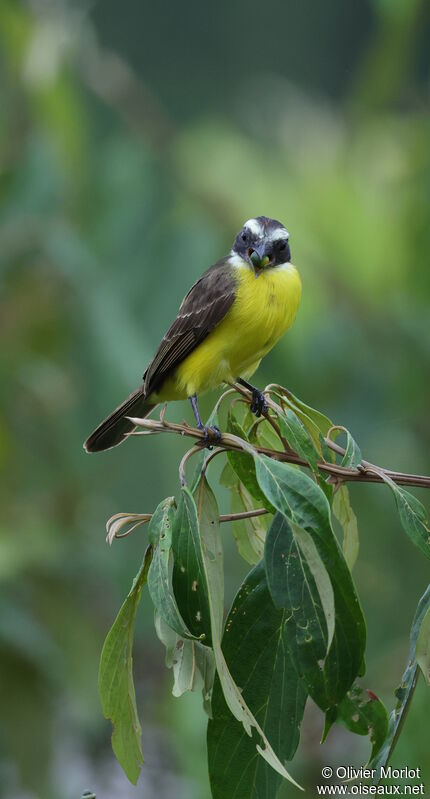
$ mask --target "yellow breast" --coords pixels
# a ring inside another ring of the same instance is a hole
[[[239,285],[236,299],[223,324],[232,332],[236,331],[236,343],[232,352],[233,363],[237,366],[252,357],[256,360],[261,358],[266,354],[293,323],[300,302],[301,292],[301,281],[296,268],[289,263],[280,267],[265,270],[256,278],[252,270],[246,266],[238,269],[239,277]]]
[[[239,266],[234,266],[237,283],[237,293],[233,304],[225,317],[200,345],[180,364],[175,373],[164,385],[159,394],[160,399],[179,399],[196,393],[200,394],[225,382],[230,382],[239,377],[250,377],[258,366],[260,361],[293,323],[300,302],[301,292],[301,280],[296,268],[291,264],[264,270],[257,278],[252,269],[242,261]]]

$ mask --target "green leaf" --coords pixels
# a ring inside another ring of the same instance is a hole
[[[195,512],[189,512],[188,517],[190,528],[187,535],[201,545],[200,557],[203,565],[209,607],[212,637],[212,645],[217,671],[221,684],[225,700],[231,712],[237,720],[241,722],[247,734],[251,735],[254,727],[262,741],[262,745],[256,741],[256,749],[265,760],[282,776],[297,785],[288,773],[273,750],[262,729],[243,699],[242,692],[232,678],[221,649],[219,623],[220,613],[223,603],[223,598],[220,594],[219,563],[212,544],[214,532],[210,527],[212,521],[209,514],[201,514],[201,526],[199,530],[197,509],[194,505]],[[188,505],[194,504],[193,498],[186,486],[182,491],[188,500]],[[201,507],[205,507],[204,500]]]
[[[274,510],[261,490],[256,477],[254,461],[252,455],[240,452],[228,451],[227,454],[228,461],[238,478],[258,504],[258,506],[266,507],[270,512],[274,512]],[[227,426],[227,432],[237,436],[245,441],[248,440],[244,430],[230,413],[228,417]]]
[[[345,432],[347,439],[344,455],[342,459],[341,463],[342,467],[354,469],[362,462],[362,454],[360,449],[349,431],[345,428],[340,428]]]
[[[271,516],[267,514],[264,516],[252,517],[232,522],[232,529],[239,553],[249,564],[254,565],[262,558],[264,551],[264,543],[267,529]],[[230,507],[232,513],[246,512],[255,509],[258,505],[236,475],[229,463],[227,462],[221,474],[220,483],[230,490],[231,502]]]
[[[181,616],[192,635],[203,640],[209,646],[211,642],[211,624],[206,581],[202,558],[196,507],[192,495],[188,489],[183,489],[174,521],[172,535],[172,547],[174,555],[174,562],[172,580],[174,594]]]
[[[322,457],[331,461],[331,455],[326,453],[326,446],[318,429],[315,441],[309,430],[299,417],[299,411],[288,407],[284,410],[284,415],[278,417],[278,421],[283,438],[285,438],[292,449],[302,458],[307,462],[321,488],[330,502],[333,495],[333,486],[326,482],[326,477],[321,474],[318,467],[318,463]]]
[[[318,473],[318,461],[320,456],[318,451],[309,432],[297,414],[290,408],[286,408],[284,415],[278,417],[278,421],[282,435],[294,451],[309,464],[314,473]]]
[[[216,670],[215,658],[212,649],[197,643],[195,645],[195,653],[197,669],[201,677],[202,685],[203,708],[209,717],[212,718],[211,700],[212,692]]]
[[[154,617],[154,625],[157,636],[166,648],[165,663],[167,668],[172,668],[175,650],[178,640],[178,636],[176,632],[170,628],[158,611],[155,608]]]
[[[196,669],[195,654],[195,645],[194,641],[178,639],[173,656],[173,665],[174,683],[172,691],[173,696],[179,697],[188,691],[193,691],[195,684]]]
[[[333,424],[329,418],[319,411],[307,405],[297,398],[289,391],[283,388],[284,400],[297,414],[310,434],[318,451],[322,450],[320,438],[326,436]]]
[[[282,450],[283,448],[282,442],[277,433],[269,422],[265,419],[254,420],[254,424],[249,435],[249,441],[262,447],[275,450]]]
[[[202,645],[197,641],[183,640],[165,622],[159,614],[155,611],[155,627],[157,635],[166,648],[166,666],[173,669],[174,679],[172,694],[176,697],[180,696],[187,691],[194,691],[197,687],[201,687],[203,698],[203,706],[208,715],[211,716],[210,701],[215,672],[215,664],[213,654],[211,649]]]
[[[419,500],[409,492],[395,483],[384,471],[378,469],[378,473],[393,492],[402,525],[405,532],[412,541],[426,556],[430,558],[430,528],[425,508]]]
[[[230,490],[236,486],[238,478],[228,461],[227,461],[222,469],[221,474],[219,479],[220,485]]]
[[[310,418],[319,430],[322,435],[326,436],[333,423],[329,418],[329,417],[320,411],[313,408],[302,401],[289,391],[287,393],[288,399],[293,402],[296,407],[309,418]]]
[[[258,517],[252,517],[232,522],[233,533],[239,553],[249,564],[254,565],[263,557],[265,540],[268,521],[271,517],[268,513],[267,515]],[[243,484],[236,477],[236,487],[231,489],[231,513],[238,513],[253,510],[257,505]]]
[[[346,435],[346,445],[344,449],[344,454],[341,461],[341,466],[347,468],[356,469],[358,465],[362,463],[362,454],[360,449],[349,431],[343,426],[337,425],[333,425],[330,431],[330,438],[335,439],[340,432]]]
[[[129,780],[136,785],[144,761],[141,748],[141,728],[137,711],[132,666],[132,651],[135,617],[142,590],[147,578],[152,556],[152,548],[149,544],[140,569],[133,582],[132,587],[104,643],[99,669],[98,686],[104,717],[110,719],[113,725],[112,744],[113,751]]]
[[[195,489],[193,497],[196,504],[197,517],[200,534],[199,539],[203,564],[205,569],[205,576],[211,592],[210,596],[211,608],[211,625],[213,633],[215,621],[215,633],[219,638],[222,632],[224,611],[224,577],[222,544],[217,501],[204,475]]]
[[[373,692],[364,690],[355,683],[339,706],[337,721],[345,725],[351,732],[361,735],[369,735],[372,746],[370,759],[375,758],[385,741],[388,729],[388,716],[387,711],[383,703]]]
[[[343,554],[350,571],[352,571],[358,556],[359,548],[359,539],[357,518],[350,503],[350,498],[348,489],[346,485],[340,485],[333,497],[332,507],[333,513],[341,525],[343,532],[343,542],[342,546]]]
[[[319,556],[330,578],[334,596],[336,619],[335,635],[324,663],[324,682],[327,691],[325,697],[320,683],[314,699],[322,702],[321,706],[324,710],[341,700],[362,668],[366,638],[365,623],[352,578],[332,529],[329,504],[323,492],[308,475],[297,469],[264,456],[256,456],[256,473],[261,487],[265,492],[269,500],[290,522],[296,528],[302,528],[311,536]],[[304,664],[297,662],[297,666],[303,674]]]
[[[416,646],[416,659],[419,666],[428,685],[430,685],[430,608],[429,608],[423,618],[419,631]]]
[[[259,563],[246,578],[233,602],[226,624],[222,644],[222,650],[232,678],[241,688],[242,698],[248,705],[282,762],[292,759],[297,747],[306,698],[306,693],[290,659],[286,643],[286,611],[274,608],[266,583],[263,564]],[[238,799],[274,799],[281,781],[279,775],[257,754],[255,740],[247,735],[243,726],[232,716],[226,703],[218,676],[215,680],[212,701],[213,719],[208,726],[208,748],[209,770],[213,799],[224,799],[233,796]]]
[[[180,636],[186,638],[193,637],[182,620],[174,597],[170,588],[169,571],[169,562],[171,553],[172,531],[175,513],[174,508],[174,498],[170,497],[160,502],[153,515],[149,527],[148,536],[153,548],[153,558],[148,573],[147,583],[150,595],[156,610],[166,623],[171,628]]]
[[[266,536],[265,563],[268,586],[275,606],[286,611],[287,646],[299,674],[309,694],[321,708],[326,709],[335,704],[337,682],[332,686],[330,681],[331,671],[325,669],[325,661],[332,642],[335,630],[335,617],[334,596],[330,579],[310,534],[296,525],[291,525],[283,514],[277,513]],[[337,639],[334,646],[337,652],[338,646]]]
[[[389,718],[388,731],[385,741],[377,755],[370,760],[368,766],[376,769],[376,777],[375,782],[379,782],[381,766],[386,767],[395,747],[403,724],[405,720],[416,685],[418,674],[418,666],[416,658],[416,645],[421,625],[430,608],[430,584],[419,602],[411,628],[409,653],[407,665],[402,678],[401,684],[395,692],[397,703]]]

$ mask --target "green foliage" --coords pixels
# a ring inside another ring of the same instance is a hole
[[[265,551],[265,560],[268,586],[274,605],[287,611],[285,619],[286,644],[293,662],[308,692],[319,706],[326,711],[337,704],[337,687],[326,668],[326,657],[333,642],[335,616],[334,595],[331,581],[310,535],[302,527],[292,526],[282,514],[277,514],[268,532]],[[337,652],[338,641],[334,644]]]
[[[347,429],[341,426],[333,426],[329,434],[331,439],[333,440],[333,433],[343,432],[346,436],[346,443],[341,461],[341,465],[347,468],[351,468],[353,469],[360,465],[362,461],[362,456],[361,451],[351,434]]]
[[[161,498],[176,492],[176,461],[183,453],[184,440],[146,438],[94,459],[85,457],[80,444],[90,429],[135,386],[189,286],[209,264],[230,250],[233,235],[253,213],[267,213],[284,221],[291,231],[293,258],[303,277],[303,300],[294,328],[263,361],[256,377],[259,386],[276,378],[356,432],[364,454],[390,467],[429,473],[429,362],[430,163],[428,107],[429,19],[424,0],[354,4],[353,14],[343,0],[309,9],[302,3],[276,4],[276,27],[271,13],[262,16],[257,0],[216,7],[210,19],[215,47],[207,47],[207,19],[190,4],[171,4],[176,23],[166,27],[162,4],[127,3],[21,2],[6,0],[0,4],[0,166],[0,493],[1,497],[0,574],[1,795],[77,799],[89,778],[98,797],[109,771],[109,725],[104,722],[94,685],[103,640],[142,558],[146,527],[114,551],[104,546],[102,519],[119,508],[153,510]],[[351,499],[360,522],[361,553],[353,575],[367,611],[368,655],[378,692],[384,695],[394,670],[402,672],[402,640],[413,613],[414,596],[428,583],[428,560],[399,533],[388,497],[376,486],[352,486]],[[202,768],[205,746],[194,697],[173,703],[165,690],[162,647],[151,631],[151,613],[142,613],[135,630],[136,693],[162,794],[173,768],[189,799],[208,799],[209,785]],[[238,521],[222,526],[228,606],[247,569],[262,558],[269,515]],[[426,746],[428,715],[424,685],[415,697],[393,763],[421,763],[426,783],[430,778]],[[312,796],[320,751],[305,728],[294,772]],[[218,456],[208,474],[222,512],[248,510],[257,504],[241,487],[228,495],[216,482]],[[274,429],[239,418],[252,443],[283,449]],[[356,738],[341,729],[333,754],[334,766],[358,757]],[[260,59],[248,59],[258,18],[271,44]],[[301,407],[317,449],[324,448],[312,410]],[[186,404],[172,404],[167,413],[177,420],[191,420]],[[57,768],[65,753],[73,773]],[[202,398],[202,411],[208,415],[213,397]],[[197,667],[193,685],[201,689]]]
[[[239,552],[247,562],[258,561],[242,583],[224,624],[224,568],[218,504],[206,476],[208,461],[202,450],[190,489],[184,483],[177,508],[171,496],[159,504],[148,526],[152,564],[147,557],[103,649],[100,684],[104,711],[114,724],[113,744],[115,752],[128,776],[135,782],[142,762],[131,666],[131,647],[135,613],[147,572],[149,592],[155,606],[157,635],[166,647],[166,665],[173,669],[173,695],[177,697],[201,685],[208,722],[208,765],[213,799],[273,799],[283,778],[297,785],[283,764],[295,757],[307,696],[325,713],[323,742],[335,722],[355,734],[368,737],[371,747],[369,765],[385,765],[393,750],[416,683],[419,665],[428,678],[429,650],[429,592],[422,598],[412,627],[410,660],[390,723],[384,704],[372,691],[364,691],[356,680],[364,674],[366,631],[364,617],[351,573],[358,549],[357,522],[343,481],[351,475],[365,480],[366,467],[357,444],[345,428],[333,427],[327,418],[280,390],[281,405],[270,401],[268,416],[257,424],[249,437],[236,415],[238,408],[232,400],[227,415],[227,431],[219,447],[228,455],[220,481],[232,494],[232,506],[271,521],[257,538],[256,531],[245,526],[236,536]],[[404,526],[428,525],[422,506],[378,467],[371,467],[396,493],[401,521]],[[263,439],[265,448],[278,426],[280,434],[270,455],[258,451]],[[334,514],[344,529],[344,553],[333,531]],[[169,426],[163,419],[161,429],[157,422],[141,422],[146,431],[156,433]],[[346,447],[334,446],[330,436],[342,430],[346,436]],[[336,493],[326,490],[333,475],[338,482]],[[309,470],[296,465],[297,455],[305,461]],[[228,391],[219,402],[212,418],[228,395]],[[260,518],[234,519],[233,524]],[[125,742],[131,742],[127,756]],[[284,453],[278,448],[284,440]]]
[[[133,665],[132,652],[135,618],[143,586],[145,585],[152,556],[152,547],[148,546],[140,569],[133,582],[132,587],[106,639],[101,656],[99,675],[99,692],[104,715],[113,723],[112,748],[117,758],[131,782],[136,784],[144,761],[141,748],[141,728],[137,711],[133,675]]]
[[[253,516],[236,520],[232,522],[233,533],[239,553],[246,562],[252,565],[258,563],[263,556],[268,516]],[[221,485],[229,489],[231,497],[230,508],[232,514],[246,513],[255,510],[258,505],[244,484],[236,475],[228,462],[224,468],[220,480]],[[249,455],[243,455],[249,462],[254,463]]]
[[[355,683],[339,705],[337,719],[342,723],[352,732],[360,735],[369,736],[372,746],[370,761],[374,760],[386,740],[388,729],[388,715],[384,705],[375,694],[370,691],[365,691]]]
[[[319,453],[315,444],[312,439],[311,434],[299,417],[292,409],[287,407],[285,411],[284,415],[279,416],[280,431],[292,449],[310,465],[315,474],[318,472],[317,466],[320,453]]]
[[[242,452],[229,451],[227,455],[228,461],[233,470],[237,476],[240,483],[245,487],[246,491],[260,507],[265,507],[269,512],[273,513],[274,509],[261,489],[256,476],[255,464],[252,456]],[[227,431],[247,442],[247,435],[239,423],[234,417],[232,413],[228,414]]]
[[[338,633],[333,641],[324,664],[327,682],[326,690],[322,693],[314,687],[315,693],[313,697],[322,709],[327,710],[333,704],[337,704],[351,685],[362,664],[365,642],[365,627],[362,613],[350,574],[332,530],[329,507],[326,497],[309,476],[290,466],[263,456],[257,458],[257,475],[270,500],[298,531],[302,528],[310,535],[320,558],[329,576],[335,599],[336,612],[341,622],[338,626]],[[306,630],[306,616],[303,629],[303,619],[297,621],[296,641],[305,649],[304,661],[308,661],[308,650],[313,650],[314,643],[311,633]],[[314,668],[325,655],[317,648],[318,656],[314,663]],[[288,557],[288,542],[279,555]],[[301,572],[298,578],[302,582],[307,576]],[[312,586],[310,593],[314,595],[316,586]]]
[[[172,546],[174,555],[173,578],[173,589],[180,612],[187,626],[196,637],[201,639],[209,646],[211,642],[211,622],[207,583],[205,575],[199,537],[199,531],[196,506],[192,496],[188,489],[184,489],[182,493],[174,523],[172,537]]]
[[[220,559],[221,541],[219,534],[219,519],[208,511],[208,505],[213,507],[213,495],[203,477],[198,488],[198,505],[194,514],[189,517],[192,525],[197,525],[194,531],[195,538],[200,541],[202,562],[203,564],[209,603],[212,631],[212,643],[217,672],[225,701],[231,713],[242,725],[247,735],[251,736],[254,729],[258,735],[257,742],[253,744],[266,763],[283,777],[296,784],[282,764],[273,749],[265,733],[244,699],[241,688],[237,685],[232,676],[221,647],[223,596],[222,563]]]
[[[251,709],[265,734],[282,761],[293,759],[299,740],[299,734],[307,693],[299,678],[288,651],[287,614],[284,609],[277,610],[272,602],[266,581],[264,563],[260,562],[248,575],[238,591],[226,621],[223,642],[223,652],[231,674],[236,684],[240,686],[243,699]],[[282,778],[277,772],[269,768],[257,752],[254,741],[229,711],[218,676],[215,681],[212,699],[213,717],[208,726],[208,751],[209,771],[214,799],[234,796],[238,799],[247,799],[252,796],[271,798],[275,796]]]
[[[173,498],[166,498],[157,508],[152,517],[148,532],[148,537],[153,549],[153,555],[147,578],[148,589],[156,611],[168,626],[181,637],[188,638],[193,637],[184,624],[178,610],[177,605],[169,585],[169,564],[171,552],[172,530],[174,517]]]
[[[342,546],[344,558],[351,572],[358,556],[359,548],[359,544],[358,525],[356,516],[351,506],[348,488],[342,484],[338,489],[333,499],[332,508],[333,514],[341,526],[343,531],[343,539]]]
[[[428,608],[422,620],[417,639],[415,656],[422,673],[428,685],[430,685],[430,608]]]
[[[387,734],[382,745],[369,762],[369,768],[375,768],[377,777],[380,773],[380,766],[386,766],[392,754],[404,723],[417,682],[419,667],[417,661],[417,641],[421,627],[430,607],[430,584],[420,600],[411,626],[409,652],[407,665],[402,677],[401,683],[395,692],[397,703],[390,716]]]
[[[382,472],[381,475],[393,492],[403,529],[416,546],[430,559],[430,527],[425,509],[420,501],[409,492],[402,487],[397,485],[388,474]]]

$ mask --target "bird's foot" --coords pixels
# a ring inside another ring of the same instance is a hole
[[[259,418],[263,412],[264,415],[268,409],[267,402],[264,393],[256,388],[252,388],[252,401],[250,407],[251,412],[255,414]]]
[[[198,428],[203,432],[204,438],[205,447],[212,450],[213,446],[219,444],[221,440],[222,434],[217,426],[208,426],[202,425]]]

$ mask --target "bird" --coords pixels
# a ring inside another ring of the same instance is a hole
[[[263,392],[248,382],[264,357],[292,325],[300,303],[302,285],[298,270],[291,262],[290,237],[288,230],[281,222],[263,215],[247,220],[236,236],[230,253],[211,266],[194,284],[183,299],[176,317],[164,336],[152,360],[144,373],[142,384],[94,430],[84,443],[84,449],[89,453],[107,450],[122,443],[136,427],[131,418],[145,418],[160,402],[190,399],[198,430],[202,430],[207,446],[219,439],[221,434],[216,426],[204,426],[199,413],[198,396],[225,383],[237,382],[250,391],[252,396],[251,409],[258,417],[268,410]]]

